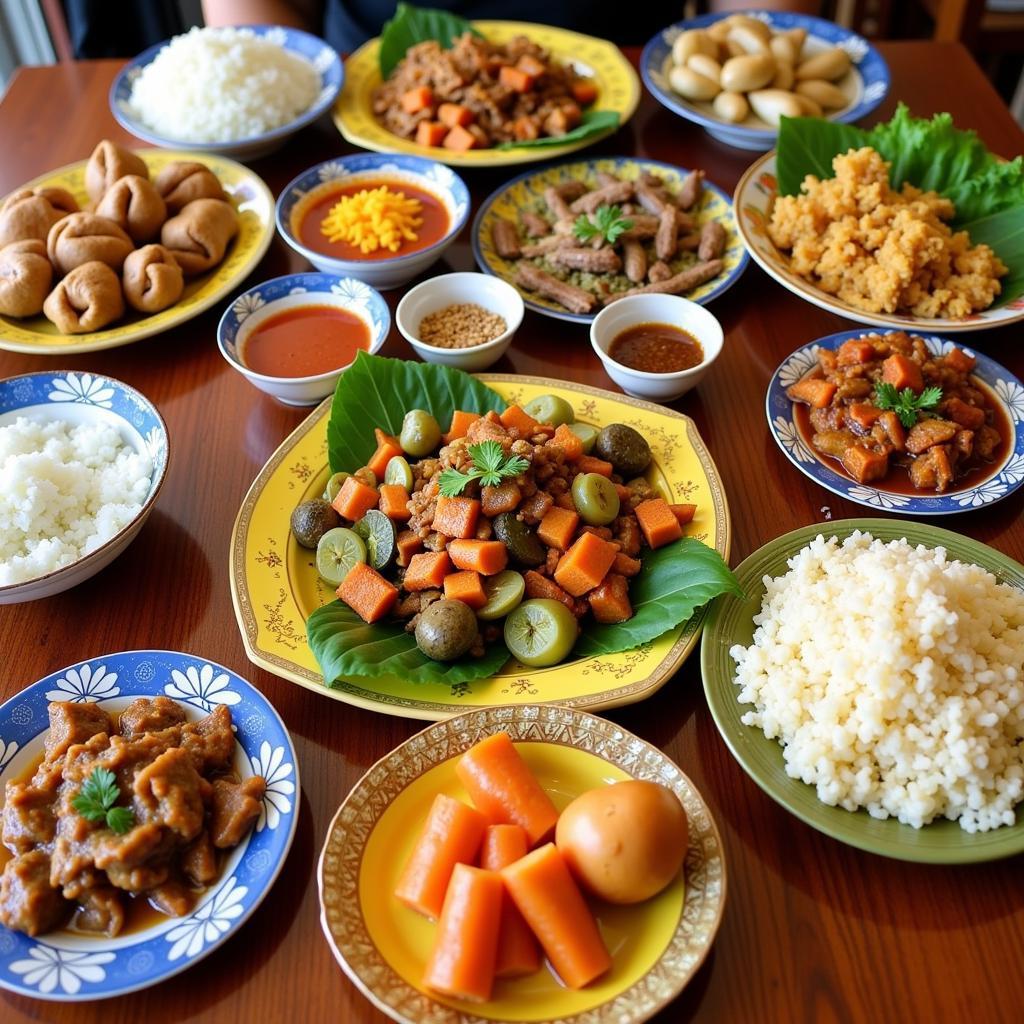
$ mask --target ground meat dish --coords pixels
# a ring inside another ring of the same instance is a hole
[[[0,923],[33,936],[74,921],[75,928],[115,936],[124,928],[128,897],[143,897],[164,914],[181,917],[191,911],[199,891],[218,877],[217,851],[235,846],[244,838],[259,814],[266,781],[258,775],[240,782],[231,774],[235,743],[229,710],[222,705],[202,720],[189,722],[182,707],[164,696],[135,699],[116,720],[94,703],[52,702],[49,706],[49,727],[42,759],[31,778],[7,782],[2,817],[2,842],[13,855],[0,877]],[[118,834],[103,820],[88,820],[75,807],[76,800],[98,767],[111,772],[116,782],[117,804],[132,811],[130,828]]]

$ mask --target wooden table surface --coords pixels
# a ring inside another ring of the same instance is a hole
[[[114,351],[63,358],[0,353],[0,377],[55,368],[99,371],[133,384],[158,405],[169,426],[172,453],[169,474],[156,508],[137,541],[107,570],[69,592],[30,604],[0,607],[0,699],[69,663],[124,649],[163,648],[190,652],[234,668],[265,692],[290,728],[300,760],[303,789],[297,838],[281,876],[266,900],[237,936],[187,973],[147,991],[104,1002],[63,1006],[0,993],[2,1021],[212,1021],[322,1021],[362,1024],[385,1021],[345,978],[320,933],[315,867],[326,827],[339,803],[367,767],[419,728],[415,722],[349,708],[260,671],[247,661],[232,611],[228,579],[228,541],[240,500],[265,460],[305,415],[253,390],[216,351],[217,308],[173,331]],[[791,817],[745,776],[720,739],[705,705],[697,656],[649,701],[608,714],[675,758],[703,792],[722,832],[729,873],[728,901],[719,935],[706,963],[679,999],[656,1019],[663,1022],[1020,1021],[1024,904],[1020,859],[973,867],[923,867],[891,861],[840,845]],[[870,514],[807,481],[782,455],[766,428],[763,405],[767,382],[782,358],[802,343],[855,325],[797,300],[752,264],[741,281],[711,308],[726,327],[725,352],[704,384],[677,404],[697,422],[724,479],[732,514],[732,565],[780,533],[814,522]],[[136,145],[112,120],[106,98],[116,61],[20,70],[0,106],[0,196],[46,170],[86,157],[101,137]],[[900,98],[919,116],[949,110],[958,125],[974,127],[993,150],[1010,158],[1022,151],[1022,133],[966,51],[955,44],[883,43],[894,85],[880,115],[888,117]],[[730,193],[751,156],[719,144],[645,95],[633,121],[587,154],[636,154],[705,170]],[[614,389],[590,348],[586,328],[528,313],[510,351],[494,370],[553,376]],[[350,149],[327,120],[299,133],[283,151],[254,165],[276,195],[298,171]],[[940,521],[1024,561],[1023,493],[995,507]],[[1020,327],[974,335],[969,342],[1024,377]],[[306,268],[277,238],[249,283]],[[473,269],[468,229],[431,273]],[[465,171],[476,204],[516,171]],[[394,327],[383,354],[413,357]]]

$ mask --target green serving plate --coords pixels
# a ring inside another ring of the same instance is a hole
[[[820,534],[842,539],[859,529],[885,541],[901,538],[930,547],[943,546],[952,558],[981,565],[1003,581],[1024,589],[1024,565],[979,542],[953,532],[913,522],[866,518],[836,521],[801,528],[770,541],[743,561],[735,571],[745,596],[741,599],[727,594],[713,603],[705,627],[700,658],[706,698],[719,732],[740,765],[768,795],[811,827],[852,846],[887,857],[922,863],[945,864],[976,863],[1008,857],[1024,851],[1024,803],[1018,805],[1018,823],[983,833],[968,834],[956,822],[940,819],[918,830],[893,819],[877,820],[864,811],[851,812],[821,803],[814,787],[786,775],[781,744],[765,737],[759,728],[742,724],[741,716],[750,706],[738,704],[734,663],[728,652],[735,644],[750,645],[755,629],[753,618],[761,609],[764,575],[779,576],[787,571],[787,560]]]

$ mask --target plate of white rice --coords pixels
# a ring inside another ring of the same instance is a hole
[[[930,526],[877,519],[856,519],[809,526],[777,538],[754,553],[735,570],[746,597],[716,600],[704,630],[701,662],[706,694],[718,730],[743,768],[768,795],[812,827],[856,847],[895,858],[926,863],[967,863],[994,859],[1024,852],[1024,566],[978,541]]]

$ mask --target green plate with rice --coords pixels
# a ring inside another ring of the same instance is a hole
[[[977,565],[993,573],[1000,581],[1024,590],[1024,566],[992,548],[956,533],[921,524],[866,518],[816,524],[793,531],[766,544],[743,561],[734,572],[746,596],[742,599],[727,595],[713,602],[702,640],[701,665],[708,704],[720,734],[744,770],[773,799],[810,826],[849,845],[884,856],[921,863],[949,864],[983,862],[1024,852],[1024,803],[1017,803],[1015,824],[969,834],[955,821],[940,818],[918,829],[892,818],[876,819],[865,810],[849,811],[820,801],[815,786],[787,775],[781,742],[767,738],[757,725],[745,725],[740,718],[754,706],[738,702],[737,666],[729,652],[734,645],[750,646],[755,632],[754,616],[761,612],[765,576],[778,577],[788,572],[787,561],[819,535],[843,539],[859,529],[884,542],[905,537],[911,544],[946,548],[949,559]]]

